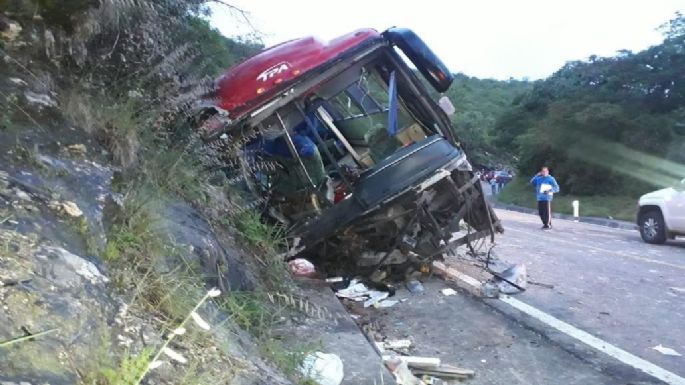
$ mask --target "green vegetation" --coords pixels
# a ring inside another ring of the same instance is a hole
[[[509,109],[514,101],[532,88],[534,83],[511,79],[507,81],[499,81],[491,79],[480,79],[461,74],[456,74],[454,83],[446,93],[456,108],[456,112],[451,118],[458,138],[467,152],[470,160],[473,164],[492,167],[499,163],[510,163],[506,156],[501,156],[500,152],[493,142],[497,136],[495,125],[499,116]]]
[[[8,11],[27,28],[49,29],[58,42],[68,38],[75,50],[59,57],[49,57],[49,50],[17,48],[12,54],[35,63],[35,72],[45,71],[57,80],[54,90],[67,123],[92,135],[121,169],[114,177],[114,189],[123,196],[123,202],[107,216],[106,243],[103,248],[91,241],[87,247],[106,262],[110,286],[127,305],[128,312],[150,324],[158,331],[160,342],[145,349],[124,349],[111,341],[109,326],[100,325],[105,337],[92,356],[92,362],[80,362],[74,365],[80,383],[103,385],[126,385],[139,383],[150,370],[150,365],[170,342],[170,332],[179,351],[193,352],[186,363],[165,369],[177,375],[178,383],[186,384],[231,382],[231,373],[241,371],[241,364],[214,334],[189,329],[187,333],[174,334],[202,304],[228,316],[232,323],[222,319],[222,328],[240,327],[253,334],[262,355],[298,381],[296,370],[309,347],[289,346],[274,331],[290,310],[299,310],[294,304],[275,301],[270,293],[289,293],[292,288],[283,258],[276,253],[285,241],[281,230],[262,223],[258,213],[243,210],[237,215],[226,215],[239,199],[224,178],[210,178],[210,170],[220,169],[216,163],[220,157],[191,130],[187,118],[192,115],[189,105],[212,86],[213,79],[232,64],[262,48],[259,43],[223,37],[204,18],[208,11],[202,0],[132,0],[103,2],[76,0],[60,8],[60,2],[44,0],[0,0],[0,11]],[[253,292],[229,292],[215,298],[208,298],[205,272],[187,245],[178,244],[170,235],[164,215],[169,206],[181,202],[191,207],[211,225],[220,223],[227,236],[236,235],[254,254],[265,284]],[[16,112],[3,107],[0,111],[0,129],[11,128]],[[87,242],[91,240],[87,220],[73,222],[74,231]],[[36,152],[21,146],[16,155],[31,162]],[[206,371],[208,361],[221,364],[221,373]],[[0,99],[10,103],[14,100],[0,94]]]
[[[562,193],[555,197],[556,211],[569,212],[572,199],[581,200],[581,215],[633,220],[637,198],[646,192],[673,185],[685,176],[685,74],[685,17],[678,13],[675,18],[662,27],[665,39],[662,43],[637,53],[621,50],[617,56],[604,58],[593,56],[586,61],[570,62],[546,80],[537,82],[529,92],[515,99],[513,105],[500,115],[495,125],[493,144],[517,160],[517,165],[524,180],[543,165],[549,166],[561,185]],[[497,199],[504,202],[527,206],[534,204],[531,192],[523,185],[524,181],[519,181],[508,186]]]
[[[546,163],[558,177],[565,193],[580,195],[626,195],[634,198],[653,189],[670,185],[682,177],[682,165],[685,161],[685,73],[681,70],[685,65],[685,18],[678,14],[675,19],[663,27],[665,36],[663,43],[637,53],[622,51],[615,57],[601,58],[593,56],[586,61],[570,62],[546,80],[536,83],[532,91],[520,98],[497,120],[495,144],[519,158],[518,166],[522,173],[530,174]]]
[[[583,216],[619,219],[631,222],[635,220],[637,200],[632,196],[616,195],[578,196],[574,195],[558,194],[554,196],[553,207],[553,211],[569,215],[573,214],[572,203],[575,199],[580,201],[580,215]],[[496,196],[497,201],[535,209],[537,209],[537,204],[535,199],[534,190],[523,177],[513,181],[506,186],[501,193]]]

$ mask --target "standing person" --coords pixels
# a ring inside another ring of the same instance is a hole
[[[491,188],[492,194],[493,196],[497,194],[498,193],[497,186],[497,182],[495,176],[491,177],[489,181]]]
[[[542,230],[548,230],[552,228],[551,221],[552,216],[551,203],[554,194],[560,191],[559,186],[555,178],[549,174],[549,169],[545,165],[530,181],[530,183],[535,186],[539,214],[543,224]]]

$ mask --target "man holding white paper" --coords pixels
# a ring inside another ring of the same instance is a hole
[[[553,194],[560,191],[559,186],[554,177],[550,175],[548,167],[542,167],[540,171],[529,181],[535,188],[539,214],[543,224],[542,230],[549,230],[552,226],[551,221],[552,215],[551,206],[551,202],[553,198]]]

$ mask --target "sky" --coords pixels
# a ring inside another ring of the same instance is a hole
[[[613,56],[618,50],[627,49],[635,52],[661,42],[663,38],[656,28],[673,18],[676,11],[685,12],[685,0],[471,0],[416,0],[412,1],[362,0],[314,1],[298,0],[282,1],[272,0],[223,0],[247,12],[250,23],[246,23],[241,15],[220,4],[212,5],[211,23],[227,36],[243,36],[257,31],[266,47],[294,38],[313,35],[327,40],[359,28],[371,27],[381,31],[393,26],[413,29],[453,71],[482,78],[507,79],[540,79],[549,76],[568,61],[587,59],[590,55]]]

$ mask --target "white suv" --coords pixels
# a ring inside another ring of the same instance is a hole
[[[637,222],[642,239],[648,243],[660,244],[665,243],[668,238],[673,239],[677,236],[685,235],[685,178],[676,186],[659,190],[643,195],[639,200],[639,210],[637,218]]]

